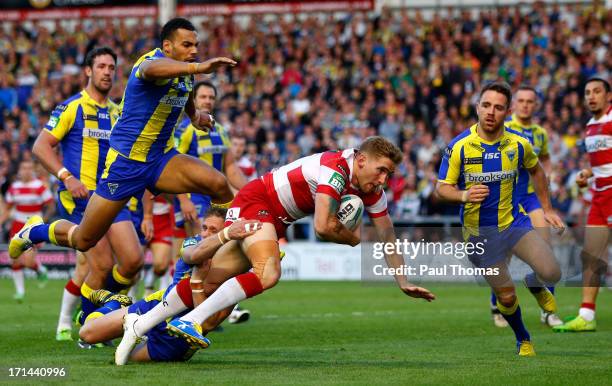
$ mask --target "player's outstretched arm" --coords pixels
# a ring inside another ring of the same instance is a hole
[[[474,185],[467,190],[461,190],[456,187],[458,186],[439,182],[436,188],[436,194],[444,201],[455,203],[478,203],[483,201],[489,194],[488,186],[479,184],[478,185]]]
[[[208,74],[223,66],[234,66],[238,63],[230,58],[222,57],[216,57],[200,63],[178,61],[168,58],[161,58],[153,60],[145,60],[140,64],[139,71],[142,77],[147,80],[171,79],[180,76],[199,74]]]
[[[351,231],[347,228],[335,217],[339,207],[339,202],[329,195],[322,193],[316,193],[315,198],[314,229],[318,237],[324,240],[341,244],[345,244],[355,246],[360,243],[360,237],[355,233]]]
[[[257,232],[262,226],[261,222],[254,220],[237,220],[223,230],[216,234],[209,236],[196,245],[190,245],[183,248],[181,255],[184,262],[190,265],[200,265],[213,256],[219,248],[227,242],[233,240],[241,240]]]
[[[396,236],[392,220],[389,215],[379,217],[371,218],[372,223],[377,231],[378,238],[380,242],[396,244]],[[405,275],[395,274],[395,279],[399,287],[406,295],[417,298],[422,298],[428,301],[431,301],[435,299],[435,295],[425,288],[416,286],[408,281]],[[401,272],[400,266],[404,265],[404,260],[402,255],[397,253],[387,254],[385,252],[385,258],[388,268],[395,268],[395,272]]]

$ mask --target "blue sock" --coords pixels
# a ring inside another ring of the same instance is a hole
[[[547,287],[552,294],[554,295],[555,291],[555,287],[554,286],[550,286],[548,287]]]
[[[96,310],[96,306],[88,299],[85,296],[81,295],[82,303],[82,311],[83,311],[79,319],[79,324],[83,325],[88,315]]]
[[[125,290],[130,288],[130,285],[126,285],[121,283],[116,280],[111,272],[107,277],[106,283],[104,288],[111,292],[116,293],[120,293]]]
[[[106,303],[101,307],[94,311],[101,313],[105,315],[111,312],[121,308],[121,304],[116,300],[113,300]]]
[[[50,224],[41,224],[35,226],[30,229],[30,233],[29,238],[34,245],[41,242],[50,242],[49,235],[49,230]]]
[[[495,294],[492,290],[491,293],[491,298],[490,296],[491,305],[493,308],[497,308],[497,299]]]
[[[512,307],[508,308],[498,303],[498,307],[500,310],[503,316],[510,326],[514,332],[516,337],[517,343],[526,340],[530,341],[530,336],[522,320],[522,316],[520,306],[515,303],[516,309],[512,313]]]

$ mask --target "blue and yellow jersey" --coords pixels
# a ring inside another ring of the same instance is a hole
[[[182,258],[183,253],[184,249],[190,246],[194,246],[201,242],[203,238],[199,235],[195,235],[197,236],[190,237],[184,240],[181,248],[179,254],[179,258],[175,265],[175,272],[173,278],[173,283],[174,285],[184,278],[191,276],[192,266],[184,262]]]
[[[207,132],[202,131],[195,128],[187,118],[187,122],[183,121],[180,127],[182,129],[176,130],[181,132],[177,142],[177,150],[181,153],[190,155],[200,159],[223,173],[224,165],[225,156],[229,150],[230,146],[230,140],[224,128],[220,124],[216,124],[214,129]]]
[[[188,100],[193,87],[193,75],[183,76],[171,79],[151,80],[145,80],[140,71],[140,65],[145,61],[152,61],[165,57],[162,51],[158,48],[140,57],[133,67],[129,77],[121,104],[122,113],[117,123],[114,127],[110,139],[111,147],[123,156],[136,161],[146,162],[154,160],[173,148],[174,144],[173,132]]]
[[[94,100],[83,90],[65,101],[56,107],[44,129],[59,141],[63,155],[63,165],[90,190],[95,191],[98,180],[104,170],[106,156],[109,149],[109,139],[111,135],[111,130],[119,115],[119,107],[111,101],[106,104],[99,104]],[[59,190],[64,192],[65,186],[59,181]]]
[[[520,170],[524,168],[529,169],[534,167],[538,160],[530,142],[524,137],[511,129],[505,128],[501,137],[494,142],[488,142],[478,136],[475,124],[453,139],[445,151],[439,173],[439,182],[458,186],[460,190],[465,190],[476,184],[483,184],[489,187],[489,195],[482,203],[466,203],[462,205],[460,216],[462,224],[470,235],[478,235],[478,229],[482,227],[496,227],[500,231],[508,228],[519,214],[518,197],[516,186],[517,176]]]
[[[528,139],[533,147],[534,152],[538,157],[543,156],[549,156],[548,135],[545,129],[539,125],[535,124],[532,124],[528,126],[523,126],[518,120],[514,113],[508,120],[507,118],[505,125],[511,129],[520,133]],[[531,193],[535,192],[533,184],[530,180],[529,174],[526,170],[522,170],[519,175],[518,182],[518,186],[519,192],[526,193]]]

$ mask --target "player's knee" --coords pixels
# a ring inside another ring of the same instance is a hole
[[[497,299],[499,303],[506,307],[512,307],[515,303],[517,299],[516,294],[514,290],[510,290],[512,291],[505,291],[501,293],[497,294]]]
[[[263,277],[260,278],[263,289],[266,290],[275,286],[278,282],[280,280],[281,274],[280,270],[266,270],[264,273]]]
[[[90,329],[88,324],[84,324],[79,331],[79,338],[87,343],[93,343],[93,332],[91,328]]]

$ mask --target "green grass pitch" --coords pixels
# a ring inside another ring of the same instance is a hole
[[[29,384],[44,382],[93,385],[180,384],[386,384],[475,385],[479,384],[548,385],[609,385],[612,378],[612,291],[603,288],[598,301],[598,331],[594,333],[556,334],[540,324],[537,304],[524,288],[519,289],[524,318],[531,333],[537,353],[535,358],[517,358],[512,330],[495,328],[490,320],[487,288],[474,286],[433,286],[438,299],[431,303],[408,298],[391,285],[374,285],[355,282],[282,282],[270,292],[241,304],[252,311],[252,319],[244,325],[225,325],[225,332],[209,334],[213,344],[208,350],[199,351],[188,363],[130,364],[119,369],[112,364],[113,348],[84,350],[69,342],[55,343],[54,336],[63,282],[51,280],[45,289],[37,289],[35,281],[27,281],[26,301],[17,305],[12,299],[13,288],[11,280],[0,280],[1,318],[0,331],[0,384],[18,384],[7,377],[8,367],[66,367],[69,375],[61,380],[41,379],[22,379]],[[561,317],[575,313],[580,299],[580,288],[561,288],[557,289]]]

